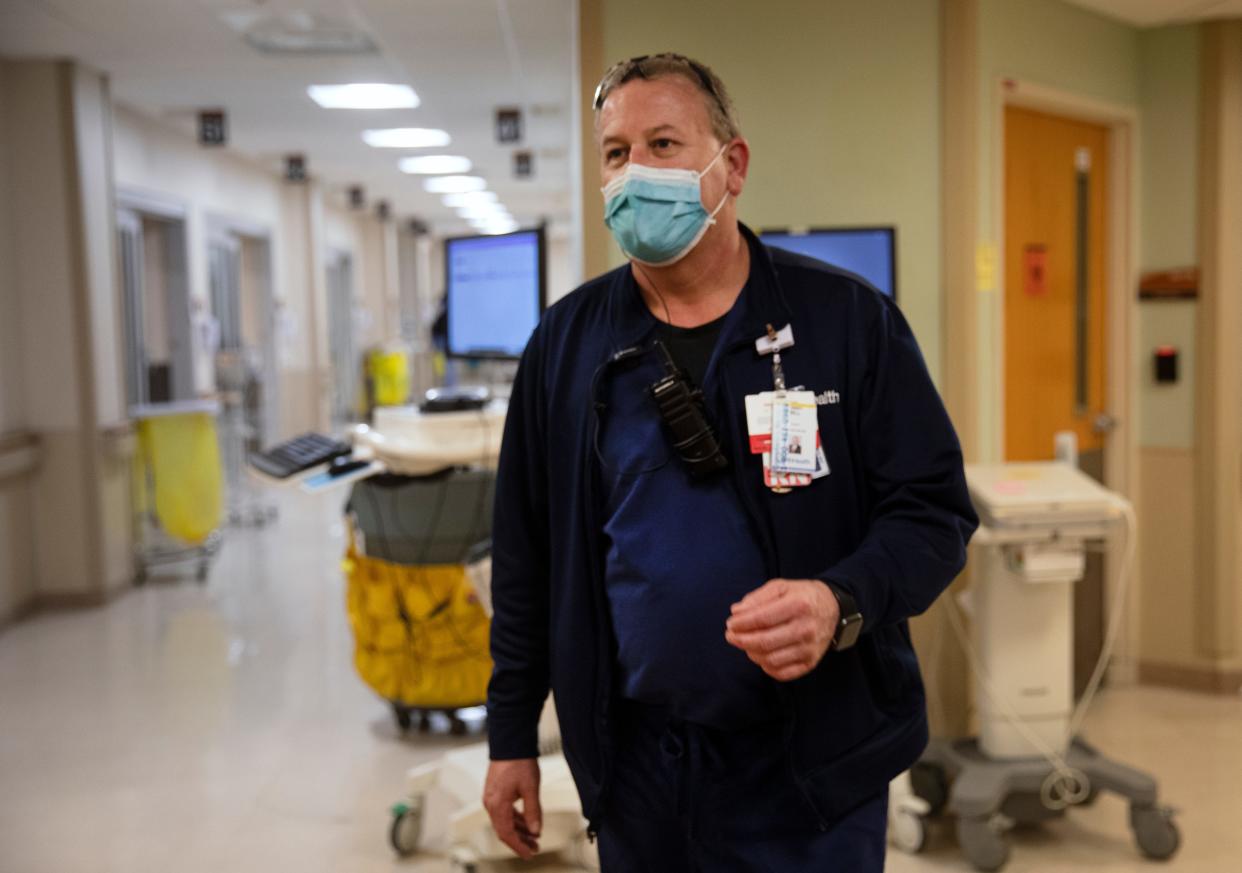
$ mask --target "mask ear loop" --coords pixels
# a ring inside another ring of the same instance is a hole
[[[730,193],[726,187],[724,194],[718,204],[709,214],[707,224],[708,228],[716,224],[716,216],[728,200]],[[700,185],[702,178],[720,158],[728,148],[730,144],[726,143],[707,166],[699,173]]]

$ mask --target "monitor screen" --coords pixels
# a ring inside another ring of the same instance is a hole
[[[765,244],[781,248],[814,258],[862,276],[885,294],[896,299],[895,232],[894,227],[864,227],[860,228],[825,228],[796,233],[784,230],[768,230],[761,233],[760,238]]]
[[[445,241],[447,332],[448,354],[458,357],[515,358],[520,356],[540,316],[544,301],[544,239],[542,229],[500,235],[453,238]]]

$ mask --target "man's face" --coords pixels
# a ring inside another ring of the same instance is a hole
[[[608,95],[599,115],[601,174],[604,185],[623,172],[628,162],[649,166],[702,171],[723,145],[713,134],[705,96],[700,89],[682,76],[669,75],[651,80],[636,78],[614,89]],[[714,205],[723,197],[729,174],[728,163],[723,157],[701,181],[702,202]]]

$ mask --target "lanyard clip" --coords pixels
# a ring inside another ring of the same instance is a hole
[[[790,324],[778,330],[771,324],[767,324],[765,334],[759,337],[755,342],[756,352],[761,355],[777,353],[794,345],[793,333]]]

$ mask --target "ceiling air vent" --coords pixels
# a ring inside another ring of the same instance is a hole
[[[285,54],[371,54],[377,52],[377,46],[370,36],[359,26],[345,20],[305,11],[292,10],[272,11],[247,10],[222,13],[221,19],[255,48],[266,53]]]

